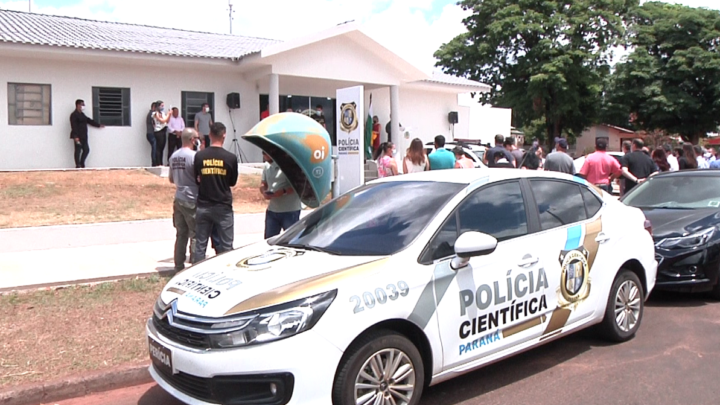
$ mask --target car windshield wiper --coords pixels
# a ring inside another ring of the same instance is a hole
[[[668,209],[687,210],[691,210],[695,208],[687,207],[676,206],[668,204],[662,204],[660,205],[653,206],[649,206],[646,208],[659,209]]]
[[[316,246],[303,244],[291,244],[277,244],[277,246],[306,250],[311,251],[315,251],[329,254],[334,255],[341,255],[341,253],[336,251]]]

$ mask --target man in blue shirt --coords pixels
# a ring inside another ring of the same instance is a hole
[[[453,169],[455,165],[455,157],[454,153],[446,149],[445,148],[445,139],[443,135],[437,135],[434,140],[435,151],[431,153],[428,157],[430,164],[430,170],[434,170]]]

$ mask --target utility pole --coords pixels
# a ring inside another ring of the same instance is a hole
[[[30,12],[33,12],[31,10],[32,0],[28,0],[28,12],[32,13]]]
[[[233,18],[233,13],[234,13],[233,9],[233,5],[231,1],[232,0],[228,0],[229,10],[229,31],[232,36]]]

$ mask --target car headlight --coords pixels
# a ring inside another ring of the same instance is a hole
[[[227,348],[238,347],[274,341],[290,337],[310,329],[317,323],[336,296],[337,290],[327,292],[276,306],[246,314],[250,316],[255,315],[253,319],[237,330],[225,333],[209,335],[212,348]],[[222,321],[217,324],[225,328],[226,326]]]
[[[666,249],[685,249],[703,246],[712,238],[716,230],[716,227],[711,227],[688,236],[673,238],[667,238],[660,241],[656,244],[656,247]]]

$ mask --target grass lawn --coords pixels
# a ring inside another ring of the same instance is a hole
[[[78,286],[62,289],[0,296],[0,389],[25,383],[54,380],[87,372],[111,368],[121,365],[143,364],[149,361],[144,326],[151,313],[153,305],[168,278],[153,277],[98,284],[91,286]]]
[[[167,218],[172,217],[172,205],[175,188],[168,180],[139,169],[135,170],[80,171],[12,172],[0,173],[0,206],[6,207],[0,211],[0,228],[105,222]],[[267,204],[257,189],[260,183],[260,175],[241,175],[233,191],[235,212],[241,213],[264,212]]]

